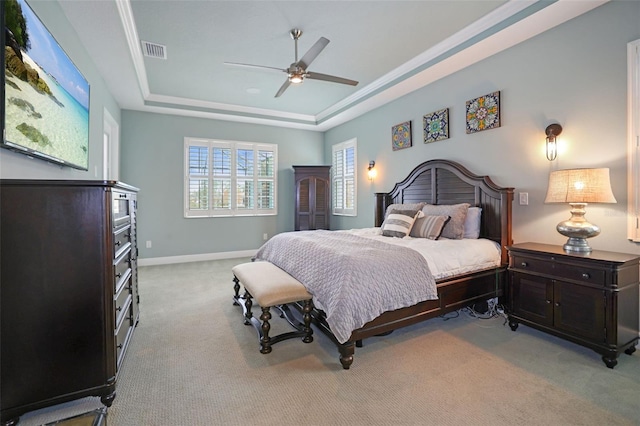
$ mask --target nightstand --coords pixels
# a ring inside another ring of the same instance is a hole
[[[592,349],[601,354],[606,367],[613,368],[617,363],[617,357],[622,351],[630,355],[636,350],[635,346],[639,338],[639,312],[640,256],[636,255],[595,250],[589,253],[567,253],[561,246],[533,243],[524,243],[508,246],[509,258],[508,314],[510,328],[515,331],[521,323]]]

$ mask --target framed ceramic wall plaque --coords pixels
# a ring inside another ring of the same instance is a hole
[[[412,146],[411,129],[411,121],[407,121],[396,125],[392,127],[392,148],[394,151],[410,147]]]
[[[500,127],[500,90],[471,100],[466,102],[466,133],[469,134],[481,131]]]
[[[447,108],[424,115],[423,119],[424,139],[424,143],[434,142],[450,138],[449,137],[449,110]]]

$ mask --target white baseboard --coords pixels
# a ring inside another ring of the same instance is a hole
[[[255,255],[258,249],[253,250],[249,250],[228,252],[210,253],[191,255],[172,256],[166,257],[144,258],[138,258],[138,266],[148,266],[169,264],[193,262],[201,261],[216,260],[244,257],[251,257]]]

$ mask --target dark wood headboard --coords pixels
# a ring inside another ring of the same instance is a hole
[[[512,205],[514,189],[509,187],[499,187],[487,176],[479,176],[472,173],[463,166],[455,162],[447,160],[429,160],[417,166],[403,181],[396,184],[391,192],[385,193],[375,193],[376,200],[375,207],[375,226],[381,226],[387,206],[394,203],[403,203],[426,202],[430,204],[452,204],[465,203],[482,208],[480,237],[490,239],[500,244],[502,249],[502,264],[508,264],[506,247],[512,244]]]

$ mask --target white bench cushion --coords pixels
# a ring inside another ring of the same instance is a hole
[[[299,301],[312,299],[312,297],[301,283],[286,272],[269,262],[263,261],[257,261],[238,265],[232,268],[233,273],[257,302],[262,307],[269,307]]]

